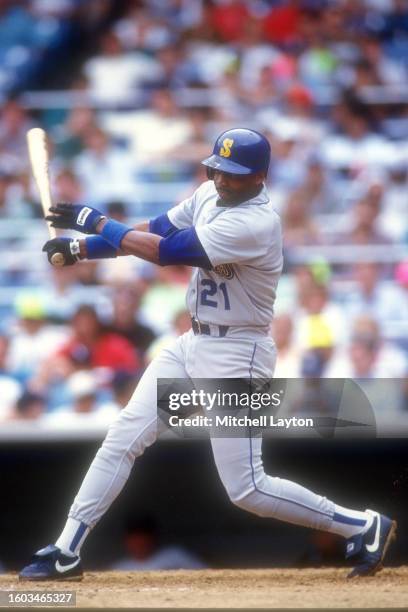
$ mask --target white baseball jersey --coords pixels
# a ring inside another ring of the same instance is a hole
[[[194,226],[200,241],[214,269],[210,271],[195,267],[187,294],[187,306],[191,314],[201,322],[233,326],[268,327],[273,316],[273,306],[276,296],[276,291],[283,264],[281,223],[278,214],[274,211],[265,186],[256,197],[235,206],[218,206],[219,196],[212,181],[207,181],[200,186],[191,197],[183,201],[168,212],[170,222],[179,229]]]

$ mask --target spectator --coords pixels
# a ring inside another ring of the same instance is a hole
[[[123,223],[127,222],[128,218],[127,210],[126,205],[124,202],[117,200],[108,203],[106,207],[106,213],[108,217],[113,219],[119,222]]]
[[[26,134],[27,130],[33,127],[33,123],[27,112],[16,99],[9,99],[2,107],[0,118],[0,150],[6,151],[18,163],[21,159],[25,159],[27,147],[26,140]]]
[[[290,314],[282,314],[274,317],[272,324],[272,336],[275,342],[277,351],[277,358],[274,377],[279,378],[297,378],[300,374],[300,370],[301,354],[299,349],[293,339],[293,322]]]
[[[408,188],[408,155],[404,152],[395,151],[388,166],[388,180],[385,186],[381,211],[378,220],[378,225],[391,240],[397,242],[408,242],[408,200],[406,196]]]
[[[176,90],[180,88],[185,87],[196,81],[196,72],[194,67],[186,56],[185,45],[180,41],[171,45],[160,48],[156,53],[156,58],[160,64],[160,75],[155,80],[154,87],[167,88],[171,90]]]
[[[113,400],[119,410],[126,407],[132,396],[136,387],[138,380],[138,378],[126,372],[117,371],[114,375],[113,379],[111,383],[113,396]]]
[[[144,166],[153,161],[166,159],[167,153],[175,147],[187,142],[191,134],[191,127],[190,122],[177,105],[173,94],[167,90],[159,89],[152,92],[149,109],[122,113],[119,117],[117,114],[105,114],[103,121],[104,129],[113,136],[126,140],[129,144],[131,156],[138,165]],[[160,138],[153,138],[152,134],[160,134]]]
[[[310,289],[316,281],[313,272],[312,266],[308,265],[299,265],[293,268],[293,275],[295,283],[295,296],[293,300],[297,307],[301,310],[305,309],[309,297]]]
[[[92,125],[96,125],[96,117],[94,111],[87,107],[80,107],[72,109],[69,113],[64,123],[56,126],[53,131],[53,140],[56,146],[56,156],[61,158],[65,162],[69,162],[84,150],[84,136],[86,132]]]
[[[12,415],[12,419],[34,421],[40,419],[47,409],[45,398],[38,394],[25,390],[16,402],[14,414]]]
[[[320,22],[316,24],[317,31],[313,35],[313,40],[310,40],[308,46],[300,56],[298,63],[299,74],[302,81],[311,91],[317,94],[326,86],[330,85],[334,80],[337,63],[336,57],[321,35],[316,33],[320,30]]]
[[[58,407],[51,413],[45,417],[45,422],[49,425],[58,427],[73,426],[80,426],[88,424],[96,424],[107,425],[114,419],[118,412],[117,406],[113,403],[109,402],[104,403],[98,400],[98,389],[96,375],[90,371],[80,371],[71,375],[67,382],[67,389],[72,403]]]
[[[405,298],[404,299],[405,303],[408,299],[408,259],[398,264],[395,270],[395,279],[399,285],[402,289],[404,293]]]
[[[309,213],[312,219],[316,214],[329,214],[341,212],[340,198],[327,169],[324,166],[318,156],[313,156],[308,159],[307,163],[305,176],[303,181],[297,190],[299,198],[304,201],[305,208]],[[322,233],[325,231],[324,225],[321,229]]]
[[[136,283],[131,286],[127,285],[123,285],[116,288],[113,295],[112,304],[113,308],[112,319],[109,326],[110,331],[114,333],[119,334],[128,340],[134,346],[143,361],[146,352],[151,344],[155,340],[155,335],[151,328],[141,322],[140,308],[142,297],[142,290]]]
[[[353,211],[353,222],[349,239],[345,233],[341,238],[341,242],[361,245],[367,244],[376,245],[385,245],[391,242],[378,228],[378,219],[381,208],[381,204],[382,188],[378,186],[371,188],[365,197],[360,200],[356,205]]]
[[[251,104],[251,91],[259,101],[259,87],[262,83],[272,95],[264,101],[269,101],[275,97],[277,93],[274,81],[273,65],[281,59],[282,54],[278,49],[267,43],[264,38],[263,26],[262,19],[253,16],[242,23],[243,33],[235,45],[239,50],[240,58],[239,76],[241,85],[248,94],[248,103]]]
[[[344,558],[343,543],[341,539],[338,535],[320,531],[312,531],[307,540],[307,543],[296,564],[297,567],[312,567],[316,568],[323,567],[340,567],[344,565]]]
[[[137,86],[160,77],[160,65],[154,58],[142,52],[126,52],[120,38],[115,32],[111,31],[102,35],[100,43],[100,53],[86,62],[84,68],[84,73],[89,81],[89,91],[93,99],[104,105],[114,105],[124,100],[128,101],[134,98]]]
[[[56,355],[60,360],[65,361],[69,370],[69,365],[76,354],[80,353],[88,356],[89,363],[92,368],[107,368],[113,371],[121,370],[135,373],[140,366],[140,361],[133,347],[127,339],[115,333],[105,331],[94,308],[88,305],[83,305],[78,308],[71,321],[71,337],[58,351]]]
[[[78,177],[71,168],[66,167],[60,170],[60,171],[55,178],[54,191],[56,200],[62,202],[78,203],[82,201],[84,196],[83,189]]]
[[[83,138],[85,149],[76,159],[74,164],[75,172],[84,190],[84,198],[95,205],[99,206],[114,198],[124,198],[130,200],[134,197],[135,182],[134,178],[135,170],[133,160],[126,151],[113,144],[103,130],[95,126],[91,126],[85,131]]]
[[[201,569],[206,566],[193,554],[180,546],[167,546],[161,543],[161,536],[157,522],[152,516],[141,516],[132,519],[127,523],[124,535],[124,547],[126,552],[126,556],[115,563],[111,569],[122,571],[141,571],[185,569]]]
[[[7,362],[9,370],[22,382],[26,382],[38,372],[42,365],[58,348],[65,340],[67,334],[64,330],[48,324],[45,304],[40,296],[35,294],[23,293],[17,297],[15,306],[17,317],[16,327],[11,336]]]
[[[106,381],[122,377],[133,378],[132,358],[142,368],[146,353],[152,354],[191,325],[184,309],[184,287],[190,276],[189,268],[156,269],[133,257],[84,262],[58,270],[30,255],[43,241],[33,217],[43,217],[34,183],[27,167],[25,131],[35,122],[50,127],[50,139],[56,146],[51,172],[54,201],[93,202],[117,220],[129,223],[128,215],[160,214],[177,201],[177,195],[190,196],[205,168],[198,165],[217,130],[247,124],[268,134],[274,152],[268,183],[274,207],[281,213],[285,227],[286,270],[279,287],[278,303],[286,315],[276,317],[272,327],[279,348],[277,371],[325,375],[356,371],[404,376],[404,360],[391,338],[408,354],[408,297],[403,264],[395,266],[366,260],[365,253],[381,260],[386,245],[388,258],[394,261],[394,245],[408,243],[407,156],[408,119],[404,104],[385,103],[391,95],[396,103],[407,82],[408,12],[405,0],[371,0],[342,3],[289,0],[285,2],[228,0],[105,2],[0,3],[0,92],[30,82],[36,90],[47,84],[68,89],[66,104],[80,105],[67,112],[54,108],[30,114],[30,95],[6,97],[0,115],[0,231],[4,253],[0,273],[4,289],[0,306],[3,317],[13,318],[9,294],[17,284],[35,284],[39,296],[17,309],[8,342],[0,338],[0,388],[3,392],[4,415],[24,382],[30,393],[43,394],[51,408],[62,402],[66,378],[79,371],[94,371],[94,346],[106,346],[109,333],[124,342],[109,369]],[[109,329],[101,329],[87,346],[66,326],[83,300],[91,300],[98,312],[113,313]],[[327,264],[299,267],[299,248],[318,244],[324,254],[325,245],[349,246],[340,253],[353,254],[354,244],[369,249],[349,268],[334,261],[330,272]],[[74,347],[68,355],[50,358],[70,330]],[[130,392],[130,384],[118,382],[117,402],[124,403]],[[64,70],[60,72],[59,49],[66,48]],[[96,33],[99,50],[90,57]],[[79,27],[86,36],[69,38]],[[360,326],[368,316],[375,328]],[[98,285],[105,278],[108,292]]]
[[[304,175],[303,168],[299,168],[299,157],[303,157],[300,128],[299,123],[283,118],[282,121],[277,122],[271,129],[272,166],[269,172],[268,180],[273,188],[277,185],[281,185],[286,191],[299,185]]]
[[[76,279],[79,285],[86,287],[98,285],[100,284],[100,276],[99,278],[100,268],[99,261],[91,260],[82,260],[75,265],[75,269]]]
[[[158,267],[155,279],[152,284],[145,293],[142,300],[140,313],[143,318],[144,323],[151,327],[156,334],[164,333],[168,331],[173,319],[179,312],[185,308],[185,291],[189,281],[191,273],[191,268],[181,265]]]
[[[73,266],[67,267],[51,267],[50,273],[49,283],[43,285],[41,294],[44,301],[47,305],[47,315],[49,320],[55,323],[64,323],[70,319],[79,305],[78,301],[81,299],[80,286],[78,279],[78,270]]]
[[[226,42],[234,42],[242,39],[245,30],[245,26],[250,15],[247,4],[241,0],[229,0],[226,2],[215,3],[211,10],[211,19],[214,30],[218,38]]]
[[[320,391],[320,389],[318,381],[323,377],[332,356],[333,350],[332,345],[319,341],[315,342],[316,346],[305,351],[302,357],[300,372],[302,378],[307,379],[316,380],[316,385]],[[316,397],[312,394],[308,397],[309,401],[306,405],[306,412],[311,409],[317,409],[318,405],[317,399],[319,398],[319,392]],[[313,382],[309,382],[306,386],[309,390],[315,386]],[[322,403],[320,407],[324,407],[326,411],[329,409],[329,405]],[[313,400],[310,402],[310,396]]]
[[[147,352],[147,361],[149,362],[153,360],[162,349],[170,345],[174,339],[189,331],[191,328],[191,317],[189,312],[183,309],[175,314],[172,327],[169,333],[165,333],[157,338],[150,346]]]
[[[287,2],[278,4],[270,9],[264,18],[264,24],[265,36],[268,41],[285,46],[289,46],[298,43],[301,38],[301,34],[303,18],[299,0],[288,0]]]
[[[295,83],[296,84],[291,85],[285,93],[285,110],[286,114],[294,118],[301,119],[306,119],[306,121],[315,121],[314,115],[314,109],[313,98],[309,90],[304,85]]]
[[[192,167],[192,170],[196,170],[198,165],[208,152],[208,142],[207,123],[211,115],[209,112],[200,110],[191,110],[188,114],[191,128],[191,132],[187,141],[177,145],[168,152],[169,158],[177,162],[181,162],[184,166]]]
[[[114,27],[114,32],[121,44],[123,49],[127,51],[147,51],[152,55],[164,48],[168,48],[168,45],[175,42],[176,34],[176,29],[170,29],[166,19],[160,19],[156,11],[151,11],[151,6],[145,7],[131,3],[128,11],[117,23]],[[163,10],[163,7],[157,7],[158,11]],[[176,28],[180,27],[180,23],[176,23]]]
[[[378,35],[367,35],[360,40],[360,51],[365,60],[372,68],[375,74],[379,84],[391,86],[397,86],[407,78],[407,74],[402,61],[396,61],[391,57],[387,56],[381,41]]]
[[[406,378],[408,363],[406,354],[391,343],[384,340],[378,323],[368,316],[361,316],[355,320],[352,330],[350,342],[346,348],[341,350],[332,361],[325,375],[329,377],[356,378]]]
[[[308,206],[308,198],[305,190],[298,189],[293,191],[289,196],[283,211],[283,228],[285,239],[285,248],[289,250],[292,247],[310,245],[315,245],[321,242],[321,237],[318,229],[316,225],[313,221]]]
[[[344,314],[339,306],[330,300],[329,288],[312,280],[303,297],[303,307],[296,317],[296,326],[295,335],[296,341],[302,350],[317,349],[321,349],[329,357],[333,348],[346,341],[344,336],[345,324]]]
[[[14,376],[11,375],[8,369],[8,353],[10,342],[10,338],[2,333],[0,336],[0,395],[2,399],[0,406],[0,423],[12,415],[12,409],[21,393],[21,386]]]
[[[408,303],[407,299],[398,287],[381,277],[381,267],[375,263],[358,263],[353,266],[353,275],[356,282],[356,286],[355,290],[349,293],[345,303],[345,307],[351,322],[358,317],[364,315],[370,316],[385,328],[391,323],[407,321],[408,313]]]
[[[344,169],[351,169],[355,172],[368,167],[382,166],[391,147],[384,137],[373,132],[370,123],[370,111],[368,107],[360,103],[346,101],[334,108],[335,121],[339,130],[326,137],[321,149],[322,158],[331,168]]]
[[[38,216],[39,212],[38,208],[32,199],[29,190],[27,175],[21,172],[18,164],[13,163],[10,165],[7,161],[2,164],[0,152],[0,218],[9,219],[27,219],[36,216]],[[1,165],[5,165],[5,171],[1,170]],[[6,169],[10,166],[9,170]]]

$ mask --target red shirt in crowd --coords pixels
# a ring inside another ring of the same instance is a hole
[[[92,347],[83,347],[89,351],[89,362],[92,367],[107,367],[116,370],[121,370],[130,372],[134,372],[141,367],[140,360],[135,351],[133,346],[128,340],[117,334],[113,333],[105,333],[96,339]],[[81,343],[75,338],[71,338],[58,352],[59,355],[71,358],[81,352]]]

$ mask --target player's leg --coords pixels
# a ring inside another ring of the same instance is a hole
[[[354,510],[343,507],[324,497],[316,494],[295,482],[268,475],[264,471],[261,453],[262,439],[249,437],[247,438],[219,438],[213,437],[211,441],[215,460],[220,477],[231,500],[242,509],[264,517],[268,517],[337,534],[347,539],[346,550],[346,557],[353,557],[355,567],[348,577],[372,575],[381,569],[383,559],[390,543],[395,536],[396,522],[376,512]]]
[[[79,552],[89,532],[108,509],[127,481],[135,459],[143,453],[145,449],[155,441],[158,433],[159,422],[157,418],[157,378],[185,378],[183,339],[179,338],[170,348],[163,350],[157,358],[153,360],[144,373],[130,401],[111,425],[104,441],[86,475],[70,510],[66,524],[56,543],[57,550],[47,550],[46,555],[56,556],[57,563],[59,551],[66,557],[79,557]],[[34,572],[25,568],[19,577],[29,579]],[[73,564],[65,562],[67,568]]]
[[[367,566],[365,557],[361,561],[362,573],[372,573],[376,570],[395,528],[395,524],[387,518],[375,513],[344,508],[294,482],[265,474],[262,460],[262,438],[249,436],[244,438],[219,438],[215,436],[211,440],[215,462],[221,479],[231,500],[240,507],[256,514],[338,534],[349,540],[349,546],[353,554],[362,548],[362,539],[365,533],[374,541],[377,531],[382,539]],[[197,345],[194,371],[188,373],[194,377],[218,377],[272,378],[275,360],[275,350],[268,340],[250,343],[216,339],[219,343],[219,351],[211,350],[211,363],[206,365],[206,371],[204,375],[201,364],[206,361],[199,358],[201,352],[208,353],[211,342],[204,340]]]
[[[370,516],[363,512],[345,511],[324,497],[315,494],[303,487],[287,480],[266,475],[263,466],[261,448],[262,441],[260,437],[232,438],[221,438],[213,437],[211,441],[216,465],[222,481],[232,501],[241,507],[262,516],[267,516],[310,527],[332,531],[348,537],[360,531],[371,521]],[[270,339],[256,341],[223,339],[211,339],[219,344],[218,353],[223,361],[217,362],[217,357],[212,358],[211,370],[215,377],[240,377],[254,380],[272,378],[274,369],[276,356],[275,347]],[[211,340],[202,340],[198,346],[198,352],[208,352]],[[193,376],[200,377],[202,360],[196,358]]]
[[[316,529],[329,531],[348,538],[360,532],[370,525],[372,519],[368,513],[346,509],[294,482],[266,474],[264,470],[261,450],[262,438],[249,436],[245,438],[221,438],[213,437],[211,441],[215,461],[221,479],[231,500],[239,507],[260,516],[269,517]]]
[[[157,415],[157,381],[158,377],[173,378],[183,378],[187,376],[184,368],[181,342],[177,341],[170,349],[166,349],[148,366],[127,406],[123,409],[112,424],[104,441],[89,469],[87,474],[69,512],[69,517],[78,524],[83,523],[90,529],[98,522],[122,489],[128,478],[135,459],[156,440],[158,424]],[[57,545],[78,552],[83,536],[73,549],[68,528],[68,533],[62,533]]]

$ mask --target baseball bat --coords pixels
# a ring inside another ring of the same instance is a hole
[[[27,133],[27,140],[29,156],[33,175],[38,189],[43,210],[45,216],[49,215],[49,209],[52,205],[49,178],[49,159],[46,141],[46,134],[44,130],[40,128],[32,128]],[[59,267],[64,265],[65,259],[63,253],[54,253],[51,258],[52,265]],[[47,222],[50,238],[52,239],[57,237],[57,233],[55,228],[51,226],[50,222]]]

